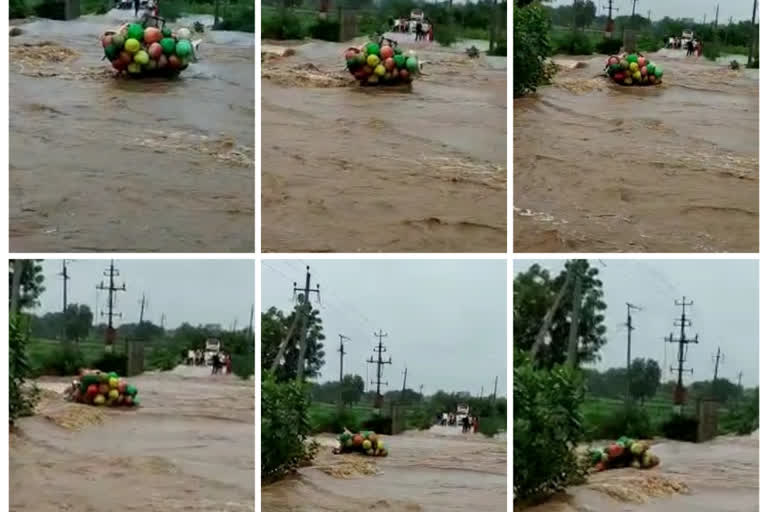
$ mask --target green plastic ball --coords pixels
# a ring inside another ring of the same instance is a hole
[[[377,43],[371,42],[366,45],[366,52],[370,55],[374,55],[379,56],[380,54],[380,47]]]
[[[168,38],[172,36],[172,30],[168,27],[163,27],[161,31],[163,37],[164,37]]]
[[[638,61],[638,56],[635,54],[631,54],[627,57],[627,61],[630,63],[637,63]]]
[[[116,46],[118,49],[122,49],[125,43],[126,38],[122,35],[120,34],[116,34],[112,36],[112,44]]]
[[[144,32],[144,27],[140,24],[134,23],[129,25],[127,35],[128,33],[128,38],[136,39],[139,40],[143,40]]]
[[[664,71],[662,67],[660,66],[656,66],[655,69],[655,73],[654,73],[657,78],[662,78]]]
[[[170,55],[173,54],[176,46],[176,44],[173,38],[168,37],[161,39],[160,43],[163,49],[163,53],[166,55]]]
[[[396,54],[394,58],[394,61],[398,69],[404,68],[406,64],[406,58],[401,54]]]
[[[414,57],[408,57],[406,61],[406,67],[408,71],[413,72],[418,70],[418,60]]]
[[[105,54],[105,55],[109,60],[113,60],[118,57],[120,52],[120,48],[113,44],[111,44],[104,48]]]
[[[185,57],[189,55],[192,49],[191,44],[188,40],[180,40],[176,45],[175,49],[175,53],[180,57]]]

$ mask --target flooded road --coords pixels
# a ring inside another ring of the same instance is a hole
[[[332,455],[331,448],[336,445],[335,437],[322,436],[316,440],[323,445],[313,466],[301,469],[299,475],[262,487],[262,511],[267,512],[308,512],[312,511],[355,512],[362,510],[385,510],[391,512],[465,511],[469,510],[495,512],[506,509],[506,439],[489,439],[479,434],[465,436],[455,427],[435,427],[430,432],[409,432],[396,436],[383,436],[390,452],[389,456],[382,458],[370,458],[358,454]]]
[[[132,11],[113,11],[103,16],[84,16],[74,21],[37,20],[20,25],[23,34],[10,40],[10,248],[20,252],[74,251],[252,252],[254,247],[254,130],[254,34],[218,31],[201,34],[200,61],[189,66],[176,81],[113,79],[98,39],[101,33],[131,20]],[[172,27],[192,25],[193,19],[182,19]]]
[[[626,512],[757,512],[759,508],[759,441],[756,434],[751,437],[722,437],[706,443],[694,444],[666,440],[653,445],[652,450],[661,458],[661,465],[653,470],[618,469],[591,475],[587,484],[570,488],[566,493],[538,506],[524,508],[515,505],[515,511],[536,512],[613,512],[619,510]]]
[[[343,51],[351,45],[315,41],[291,47],[296,54],[264,60],[262,75],[262,247],[264,251],[348,252],[367,251],[501,252],[506,250],[506,75],[504,58],[468,59],[461,49],[444,49],[429,43],[402,42],[403,50],[414,48],[424,64],[425,76],[414,82],[413,88],[360,88],[343,68]]]
[[[581,58],[586,67],[558,72],[554,86],[542,87],[536,95],[514,100],[515,251],[529,252],[753,252],[758,250],[758,70],[735,70],[702,59],[686,59],[683,52],[664,50],[650,57],[665,68],[664,83],[661,87],[623,87],[609,83],[601,74],[605,57]]]
[[[245,512],[254,510],[254,420],[253,381],[243,381],[236,377],[185,376],[163,373],[127,379],[137,386],[142,403],[141,409],[111,409],[68,403],[51,391],[47,391],[36,416],[19,420],[10,440],[10,510],[17,512],[98,512],[115,509],[150,512],[199,511]],[[44,384],[47,389],[66,387],[66,380],[58,379]]]

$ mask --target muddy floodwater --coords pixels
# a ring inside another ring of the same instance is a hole
[[[132,19],[133,11],[114,11],[102,16],[84,16],[74,21],[37,20],[19,25],[23,34],[10,40],[10,250],[23,252],[80,251],[252,252],[254,247],[254,47],[253,34],[215,31],[201,34],[200,59],[174,80],[114,79],[98,39],[101,33]],[[182,19],[171,26],[191,26],[193,19]]]
[[[203,375],[185,376],[171,373],[151,374],[129,379],[138,389],[142,404],[140,409],[114,409],[67,403],[53,389],[61,390],[67,383],[61,379],[41,383],[47,390],[35,416],[19,420],[10,438],[10,510],[18,512],[100,512],[115,509],[146,512],[199,511],[245,512],[254,510],[254,423],[253,382],[230,376],[211,378],[203,368]]]
[[[591,475],[586,485],[569,488],[567,492],[533,508],[515,506],[515,511],[536,512],[670,512],[757,512],[759,508],[759,441],[756,433],[749,437],[723,437],[706,443],[696,444],[662,440],[651,448],[661,458],[661,465],[651,470],[621,469],[607,471]]]
[[[400,36],[403,50],[414,49],[424,63],[424,74],[409,90],[406,86],[360,88],[344,68],[343,52],[352,44],[318,42],[290,45],[293,54],[280,57],[266,53],[262,70],[262,247],[264,251],[373,252],[383,251],[498,252],[506,251],[506,59],[486,56],[469,60],[462,47],[443,49],[433,43],[416,44]]]
[[[583,62],[584,67],[560,70],[553,86],[544,87],[532,96],[514,100],[514,244],[517,252],[754,252],[758,250],[758,70],[731,70],[726,64],[687,57],[677,50],[664,50],[650,57],[665,68],[664,84],[657,87],[623,87],[608,82],[601,74],[605,57],[569,58]]]
[[[479,434],[465,436],[455,427],[435,427],[429,432],[409,432],[396,436],[382,436],[390,452],[387,457],[371,458],[356,454],[334,455],[330,451],[337,443],[333,437],[323,436],[317,439],[322,446],[313,466],[301,469],[298,475],[261,488],[262,510],[266,512],[358,512],[362,510],[385,510],[391,512],[499,511],[506,509],[506,438],[488,439]]]

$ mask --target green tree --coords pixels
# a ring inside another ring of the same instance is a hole
[[[299,303],[287,317],[283,312],[274,307],[261,314],[262,339],[261,343],[262,365],[262,370],[269,370],[278,353],[281,343],[288,333],[296,315],[302,315],[302,307]],[[305,365],[304,375],[308,380],[318,376],[323,365],[325,355],[323,341],[325,337],[319,311],[313,309],[306,320],[307,335],[306,340]],[[275,377],[279,381],[295,379],[297,375],[300,344],[302,319],[299,318],[296,327],[287,343],[283,358],[277,368]]]
[[[42,260],[22,260],[23,264],[20,288],[19,293],[19,310],[31,309],[39,305],[38,299],[41,293],[45,291],[43,270],[41,264]],[[17,260],[9,260],[9,307],[10,305],[10,300],[13,294],[12,285],[13,287],[14,262]]]
[[[582,300],[578,330],[577,363],[590,363],[600,360],[599,351],[606,342],[603,310],[607,307],[603,300],[602,282],[598,279],[599,271],[590,266],[587,260],[569,260],[562,271],[555,277],[537,264],[516,275],[513,286],[514,302],[513,309],[515,347],[529,352],[534,345],[546,314],[554,303],[561,289],[565,286],[565,295],[555,312],[546,334],[544,344],[537,353],[537,363],[547,368],[566,362],[567,356],[571,321],[570,317],[573,291],[576,281],[581,279],[582,291]],[[570,271],[574,272],[571,279],[567,278]]]
[[[364,382],[361,376],[357,375],[350,375],[348,374],[343,377],[341,389],[341,396],[342,402],[346,405],[350,405],[359,402],[364,392]]]
[[[26,317],[16,314],[12,314],[9,320],[9,418],[11,423],[20,416],[32,414],[37,397],[36,388],[28,389],[25,385],[26,380],[32,375],[27,353],[27,344],[29,340],[29,331]]]
[[[654,398],[660,385],[661,374],[661,370],[657,362],[652,359],[635,358],[630,365],[630,394],[634,399],[639,400],[644,403],[646,399]]]
[[[578,28],[584,28],[590,26],[596,17],[596,7],[592,0],[575,0],[573,6],[574,10],[575,26]]]
[[[514,56],[513,60],[514,72],[514,82],[513,86],[514,96],[518,97],[531,92],[535,92],[538,86],[544,83],[548,80],[546,68],[546,58],[551,54],[551,44],[549,36],[550,22],[547,11],[537,2],[530,5],[518,3],[513,10],[514,32]]]
[[[77,304],[69,304],[64,314],[64,325],[65,337],[69,340],[80,341],[88,337],[93,321],[93,314],[87,305]]]

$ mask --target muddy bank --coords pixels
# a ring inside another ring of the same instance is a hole
[[[186,377],[165,373],[132,378],[142,398],[142,407],[137,410],[103,408],[67,403],[54,391],[67,385],[66,379],[49,380],[36,416],[19,420],[17,430],[10,438],[10,508],[15,511],[54,512],[65,510],[97,512],[119,508],[124,510],[158,512],[177,511],[210,511],[241,512],[254,510],[254,427],[253,382],[227,377]]]
[[[10,53],[10,244],[13,251],[84,251],[249,252],[253,250],[254,183],[253,178],[254,58],[252,34],[228,32],[202,34],[201,60],[193,64],[176,80],[116,80],[103,60],[98,35],[132,17],[127,11],[113,11],[103,16],[86,16],[73,21],[36,20],[23,25],[23,34],[13,38]]]
[[[424,62],[425,76],[410,87],[359,88],[343,68],[342,52],[350,45],[315,41],[293,46],[287,55],[270,54],[263,56],[262,97],[262,246],[264,251],[368,251],[500,252],[506,248],[506,72],[483,59],[469,60],[457,49],[444,50],[432,45],[422,45],[417,52]]]
[[[666,69],[662,87],[620,87],[599,76],[604,62],[604,57],[583,58],[587,66],[559,72],[553,86],[543,87],[533,96],[514,100],[515,251],[522,252],[657,252],[756,252],[758,245],[758,70],[732,71],[726,66],[684,57],[677,51],[663,51],[651,56]]]
[[[354,512],[362,510],[384,510],[396,512],[461,511],[471,510],[495,512],[506,508],[506,440],[489,440],[480,435],[463,436],[441,432],[437,430],[430,432],[409,432],[399,436],[383,436],[391,454],[384,458],[370,458],[357,455],[334,456],[330,452],[336,441],[331,436],[323,436],[318,439],[323,446],[313,466],[301,469],[297,476],[262,487],[262,510],[266,512],[288,511],[295,512],[325,511]]]
[[[612,512],[618,510],[629,512],[664,512],[672,510],[679,512],[757,512],[759,508],[759,440],[755,437],[722,437],[707,443],[698,444],[664,441],[653,446],[653,452],[661,458],[661,466],[651,470],[618,469],[591,475],[585,485],[570,488],[564,493],[542,504],[531,507],[514,506],[516,511],[535,512]]]

